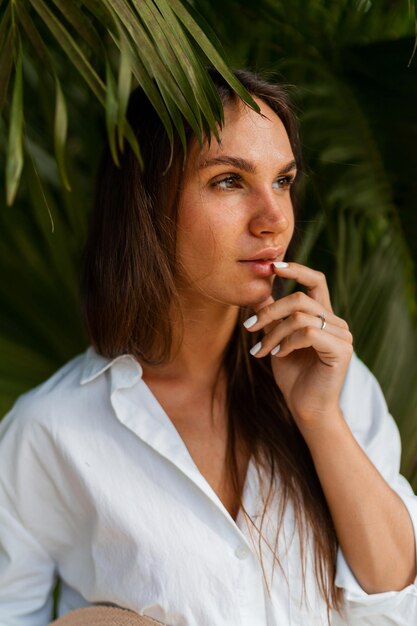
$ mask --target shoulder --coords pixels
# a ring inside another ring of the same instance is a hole
[[[63,422],[67,421],[72,412],[71,400],[74,396],[74,392],[79,386],[80,374],[85,355],[79,355],[63,366],[45,382],[19,397],[12,408],[0,423],[0,506],[14,518],[27,527],[37,519],[41,525],[42,518],[37,500],[45,507],[46,502],[53,502],[56,496],[51,475],[60,476],[61,470],[57,463],[54,444],[56,425],[59,419]]]
[[[104,376],[99,376],[112,365],[113,361],[97,354],[92,348],[88,348],[84,353],[78,355],[65,364],[43,383],[21,395],[15,402],[11,409],[0,423],[0,440],[13,432],[15,437],[27,436],[31,433],[52,430],[59,424],[60,426],[76,419],[83,420],[83,413],[89,402],[94,401],[94,397],[105,396],[107,383]]]
[[[27,423],[41,422],[47,418],[51,413],[59,407],[62,410],[69,406],[66,402],[69,398],[73,399],[80,385],[80,379],[87,353],[85,352],[75,357],[60,368],[48,379],[34,388],[21,395],[15,402],[12,408],[4,418],[0,424],[0,436],[8,427],[9,423],[13,421],[21,428]]]
[[[120,448],[124,427],[118,420],[112,405],[112,392],[137,380],[140,367],[132,357],[126,355],[109,360],[89,349],[66,364],[45,382],[21,396],[0,424],[0,506],[26,528],[31,528],[43,547],[51,545],[45,516],[55,520],[55,529],[70,524],[76,514],[82,517],[88,491],[98,476],[91,471],[88,459],[95,455],[101,463],[103,456],[107,459],[108,449],[103,442],[114,441],[116,448]]]
[[[0,423],[0,456],[3,475],[7,464],[14,466],[17,461],[20,465],[24,459],[29,459],[41,461],[41,457],[37,451],[42,449],[46,455],[49,450],[48,442],[52,439],[58,422],[64,423],[68,421],[74,413],[74,406],[77,402],[78,392],[80,388],[80,378],[86,353],[77,356],[63,366],[48,379],[36,387],[23,394],[17,399],[9,412],[5,415]]]
[[[11,428],[16,434],[28,430],[35,431],[61,429],[66,424],[77,422],[83,423],[87,414],[90,415],[109,405],[111,392],[118,386],[127,386],[141,377],[142,371],[140,365],[129,355],[122,355],[112,359],[99,354],[90,347],[83,353],[75,357],[63,366],[42,384],[20,396],[9,412],[0,423],[0,439]]]

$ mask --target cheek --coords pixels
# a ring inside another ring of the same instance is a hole
[[[189,271],[194,267],[194,271],[203,264],[210,263],[215,256],[215,239],[210,223],[203,214],[198,215],[197,212],[184,210],[179,219],[177,225],[177,254],[179,258]]]
[[[233,241],[236,236],[238,219],[235,211],[221,206],[217,203],[203,203],[200,198],[199,202],[188,202],[182,205],[178,217],[178,248],[180,249],[208,254],[212,257],[223,256],[225,250],[233,246]]]

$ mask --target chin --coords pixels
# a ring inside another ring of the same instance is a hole
[[[235,303],[241,306],[253,306],[259,304],[264,301],[271,296],[272,292],[272,282],[270,279],[267,283],[266,281],[262,284],[252,285],[245,288],[242,287],[241,293],[239,295],[239,302]]]

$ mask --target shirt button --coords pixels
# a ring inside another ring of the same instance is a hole
[[[250,551],[248,547],[244,545],[242,545],[235,549],[235,554],[237,558],[242,560],[245,559],[250,555]]]

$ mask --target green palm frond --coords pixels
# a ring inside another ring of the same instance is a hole
[[[65,165],[65,150],[67,134],[66,102],[58,65],[56,61],[56,52],[61,49],[106,111],[107,132],[114,160],[118,161],[116,145],[122,151],[124,138],[128,141],[140,160],[140,149],[126,120],[126,105],[133,75],[148,95],[162,119],[172,139],[174,127],[184,141],[183,118],[189,123],[198,137],[213,132],[216,136],[223,117],[221,102],[204,67],[206,62],[214,65],[242,98],[256,110],[258,106],[231,72],[223,57],[180,0],[113,0],[68,2],[64,0],[53,0],[52,6],[44,0],[13,0],[0,7],[0,106],[9,128],[8,152],[6,170],[6,188],[7,204],[11,206],[16,196],[23,164],[22,144],[25,110],[23,95],[24,74],[22,70],[28,57],[34,53],[55,83],[55,110],[54,137],[55,155],[63,185],[68,189],[70,184]],[[114,76],[114,56],[119,55],[118,74]],[[13,83],[13,91],[9,87],[10,77]]]

